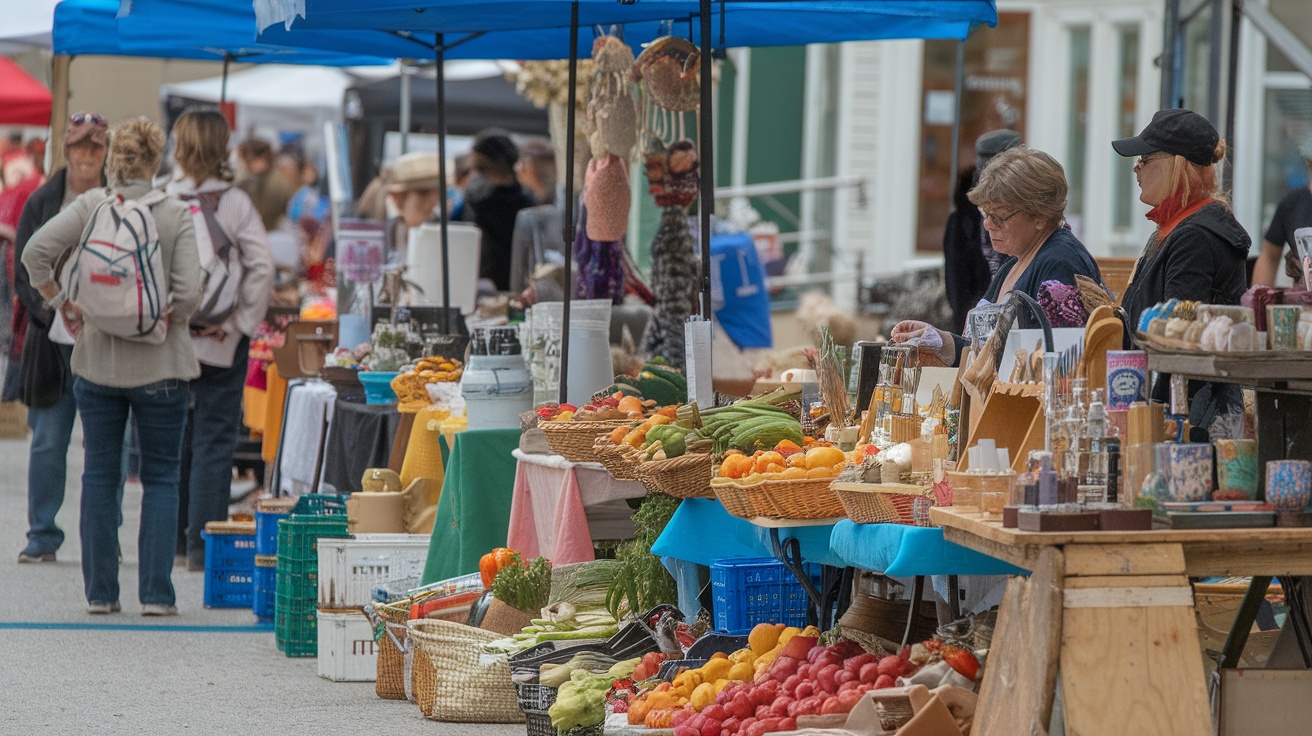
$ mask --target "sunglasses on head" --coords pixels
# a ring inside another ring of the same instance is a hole
[[[96,113],[76,113],[70,117],[70,123],[74,125],[80,125],[84,123],[89,123],[98,127],[107,127],[107,121],[100,115]]]

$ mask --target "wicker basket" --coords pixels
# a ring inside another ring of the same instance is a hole
[[[711,485],[714,465],[710,454],[693,453],[665,460],[651,461],[641,464],[637,471],[639,478],[646,477],[651,485],[643,484],[651,491],[678,498],[715,498],[716,494]]]
[[[734,516],[749,519],[758,516],[745,487],[731,481],[722,479],[713,479],[711,485],[713,491],[728,513]]]
[[[461,624],[431,619],[409,621],[409,636],[415,641],[416,655],[421,652],[427,655],[427,662],[421,662],[417,655],[414,664],[416,693],[419,705],[425,717],[440,721],[480,723],[524,723],[524,717],[518,706],[515,692],[510,677],[510,668],[507,655],[490,655],[483,649],[486,644],[502,637],[498,634]]]
[[[884,484],[834,483],[833,488],[849,517],[858,524],[893,523],[914,526],[929,526],[927,510],[932,505],[934,497],[932,488],[906,484]]]
[[[847,517],[842,504],[831,488],[832,478],[770,480],[746,487],[747,494],[759,516],[784,520],[802,520],[840,518]]]
[[[538,424],[552,450],[571,462],[595,462],[594,446],[597,438],[607,435],[617,427],[628,425],[626,421],[616,420],[612,421],[543,421]]]
[[[375,686],[376,694],[380,699],[406,700],[405,657],[404,652],[408,635],[406,623],[409,617],[408,601],[397,604],[374,603],[366,609],[375,625],[375,636],[377,640],[377,676]]]
[[[594,461],[601,463],[616,480],[637,480],[636,470],[638,463],[634,461],[633,457],[636,453],[635,449],[625,445],[617,445],[610,442],[608,436],[602,435],[596,438],[594,445]]]
[[[524,628],[532,624],[533,615],[519,610],[495,598],[492,598],[479,628],[507,637],[520,633]]]

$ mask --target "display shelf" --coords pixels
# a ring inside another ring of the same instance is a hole
[[[1279,385],[1297,386],[1312,393],[1312,352],[1269,351],[1227,353],[1215,353],[1196,351],[1176,351],[1148,348],[1148,368],[1152,371],[1186,376],[1197,379],[1254,385],[1272,386]]]

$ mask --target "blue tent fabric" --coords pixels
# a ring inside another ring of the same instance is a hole
[[[240,30],[220,28],[209,22],[199,24],[194,39],[162,27],[160,32],[144,39],[130,39],[125,35],[123,21],[119,18],[120,0],[63,0],[55,7],[52,34],[53,53],[65,55],[111,55],[203,60],[222,60],[226,58],[252,63],[276,63],[336,66],[364,66],[390,63],[391,59],[343,52],[350,47],[340,46],[336,50],[320,48],[286,47],[256,41],[254,33],[254,14],[249,12],[249,22]],[[245,4],[237,4],[239,11]]]
[[[842,520],[832,527],[830,546],[832,555],[842,560],[845,565],[898,577],[946,575],[990,575],[1025,574],[1024,570],[1002,561],[946,541],[942,529],[917,527],[895,524],[857,524],[850,520]]]
[[[263,40],[289,44],[298,32],[310,29],[377,29],[404,32],[421,37],[442,32],[449,58],[478,58],[482,55],[521,59],[555,59],[567,56],[571,3],[563,0],[304,0],[304,17],[298,17],[299,4],[293,0],[253,0]],[[716,47],[773,46],[845,41],[914,38],[965,39],[975,24],[996,25],[995,0],[734,0],[724,3],[714,0],[712,24]],[[621,26],[625,40],[634,48],[670,33],[694,38],[700,4],[697,0],[647,0],[625,5],[612,0],[580,0],[580,27],[604,31],[613,26]],[[592,33],[580,33],[579,53],[586,56],[592,44]],[[719,8],[724,7],[723,25]]]
[[[662,557],[669,557],[708,566],[717,560],[730,559],[770,557],[774,554],[769,541],[769,530],[738,517],[731,516],[717,499],[684,499],[653,546],[652,553]],[[785,527],[779,531],[781,540],[795,538],[799,540],[803,559],[807,562],[843,566],[843,561],[830,552],[829,543],[832,525]]]

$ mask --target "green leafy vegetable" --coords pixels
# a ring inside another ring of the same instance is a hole
[[[661,603],[673,603],[677,601],[676,583],[650,550],[679,505],[680,499],[654,494],[646,497],[633,516],[635,524],[635,537],[617,547],[616,558],[618,565],[606,596],[606,608],[618,619],[627,610],[645,611]]]
[[[521,563],[519,555],[516,553],[513,564],[500,570],[493,581],[492,592],[495,598],[520,611],[535,614],[548,604],[551,584],[551,563],[543,557],[534,558],[527,566]]]

